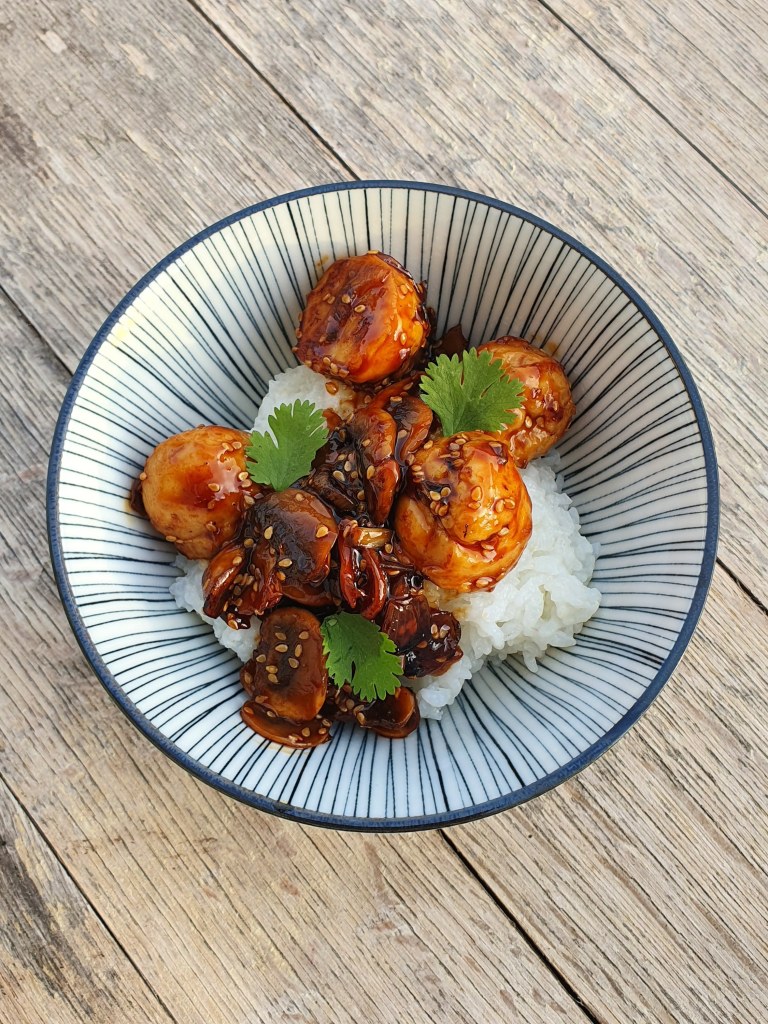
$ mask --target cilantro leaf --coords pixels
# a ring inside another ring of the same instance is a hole
[[[467,431],[480,430],[495,432],[510,422],[509,413],[520,407],[523,385],[518,379],[507,377],[501,362],[493,359],[489,352],[479,353],[473,349],[464,352],[461,357],[442,354],[427,366],[421,381],[422,400],[439,416],[445,436]]]
[[[292,405],[282,404],[277,406],[270,415],[268,421],[271,433],[252,432],[245,450],[247,470],[255,483],[268,485],[276,491],[284,490],[309,473],[315,454],[328,438],[328,431],[322,411],[316,408],[311,402],[296,400]]]
[[[357,614],[339,612],[328,617],[320,624],[327,670],[336,685],[340,687],[348,682],[355,693],[366,702],[392,694],[400,687],[401,659],[396,655],[394,642],[372,622]]]

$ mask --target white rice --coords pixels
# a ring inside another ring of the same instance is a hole
[[[533,533],[517,565],[492,591],[458,595],[427,585],[431,604],[454,613],[461,624],[462,658],[443,675],[414,681],[422,717],[441,718],[444,708],[453,702],[468,679],[488,660],[518,653],[533,672],[549,646],[564,648],[574,645],[576,633],[597,609],[601,598],[598,589],[588,586],[595,565],[595,550],[580,532],[578,514],[556,476],[557,455],[552,453],[521,471],[532,502]],[[176,563],[183,574],[171,584],[170,590],[178,606],[197,613],[213,627],[217,639],[246,662],[250,657],[260,626],[255,618],[249,630],[232,630],[222,621],[203,616],[202,577],[206,563],[178,556]],[[330,395],[321,376],[302,365],[279,374],[271,383],[253,426],[255,430],[268,431],[268,416],[277,405],[299,399],[312,401],[317,407],[343,410],[350,393],[342,384],[337,395]]]
[[[170,584],[170,591],[177,605],[184,610],[197,613],[202,620],[211,625],[218,641],[225,647],[233,650],[243,662],[249,661],[260,631],[260,622],[254,616],[248,629],[232,629],[221,619],[213,619],[203,614],[204,596],[202,585],[202,578],[208,562],[201,560],[191,560],[180,554],[176,558],[175,564],[181,571],[181,575]]]

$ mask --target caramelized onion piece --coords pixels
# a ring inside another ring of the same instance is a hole
[[[353,520],[344,520],[340,523],[338,546],[339,570],[339,581],[341,596],[351,610],[358,612],[366,618],[372,620],[378,616],[385,604],[388,594],[387,578],[375,549],[355,545],[354,537],[358,530],[357,522]]]
[[[330,739],[330,721],[317,717],[306,723],[298,724],[279,717],[254,701],[248,700],[241,709],[241,717],[244,723],[267,740],[296,749],[308,749],[323,744]]]
[[[395,259],[383,253],[373,252],[340,260],[332,264],[309,295],[301,318],[294,350],[300,360],[317,372],[357,384],[370,384],[407,373],[414,364],[426,343],[430,326],[424,303],[425,291]]]
[[[320,711],[326,699],[328,682],[319,621],[310,611],[298,608],[281,608],[273,611],[264,619],[253,657],[241,670],[241,680],[243,687],[252,699],[281,718],[297,723],[304,723],[314,718]]]
[[[560,363],[543,351],[518,338],[506,337],[479,346],[478,352],[488,352],[503,365],[507,376],[519,378],[523,385],[522,406],[515,412],[513,421],[502,434],[509,444],[515,463],[523,468],[532,459],[546,453],[564,434],[573,416],[574,408],[569,383]]]
[[[399,544],[407,559],[437,585],[452,590],[489,589],[517,562],[531,534],[531,503],[524,484],[505,444],[492,434],[474,432],[428,442],[416,456],[411,468],[409,485],[395,507],[394,524]]]
[[[246,504],[246,496],[258,493],[259,488],[253,484],[246,470],[244,448],[249,434],[221,426],[201,426],[173,436],[160,443],[149,456],[143,471],[131,493],[132,505],[137,512],[143,510],[154,526],[187,557],[193,559],[208,559],[238,531]]]
[[[363,727],[368,728],[380,735],[395,739],[404,738],[418,727],[420,718],[417,701],[412,690],[406,687],[400,687],[395,693],[367,705],[363,713],[364,718]]]

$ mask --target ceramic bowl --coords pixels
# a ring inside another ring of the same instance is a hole
[[[299,821],[340,828],[376,830],[415,829],[468,820],[519,804],[550,789],[589,765],[634,724],[659,692],[687,645],[704,602],[715,559],[718,507],[715,456],[701,400],[680,354],[647,304],[611,267],[577,241],[531,214],[484,196],[440,186],[401,182],[354,182],[317,187],[260,203],[208,228],[169,255],[129,292],[99,330],[71,383],[56,430],[49,473],[49,536],[58,586],[75,635],[99,678],[132,722],[169,757],[220,791],[254,806]],[[303,300],[329,261],[373,248],[391,253],[428,286],[428,303],[436,309],[438,333],[459,321],[473,344],[508,334],[555,346],[572,383],[578,414],[559,447],[565,488],[579,510],[583,532],[600,547],[593,583],[602,593],[601,606],[569,650],[551,650],[534,674],[515,657],[479,672],[440,721],[424,721],[408,739],[394,741],[348,726],[313,751],[291,751],[263,740],[240,721],[239,663],[195,616],[178,610],[169,594],[176,552],[126,502],[131,483],[158,441],[203,422],[249,428],[272,375],[296,362],[290,348]]]

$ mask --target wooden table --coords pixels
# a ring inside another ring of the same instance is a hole
[[[547,0],[523,2],[274,3],[260,0],[0,0],[0,253],[2,588],[0,1020],[9,1024],[92,1022],[555,1022],[762,1022],[768,1019],[768,795],[766,365],[768,306],[768,8],[755,0]],[[613,263],[648,300],[679,345],[702,391],[716,437],[723,485],[720,558],[706,610],[688,652],[658,701],[627,737],[584,774],[526,806],[471,825],[401,836],[338,834],[283,822],[237,804],[187,776],[140,736],[109,700],[78,651],[56,594],[45,538],[44,485],[51,434],[69,377],[101,320],[137,277],[188,235],[238,208],[293,188],[353,177],[411,178],[456,184],[506,199],[563,227]]]

